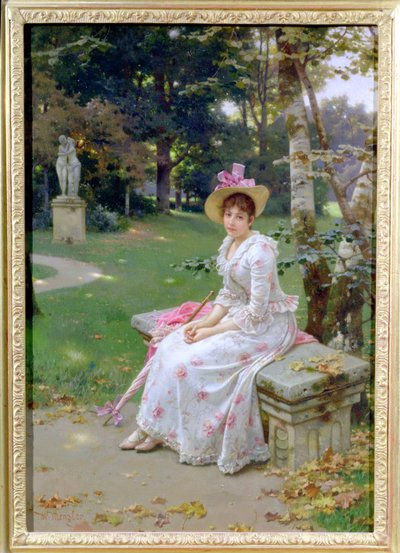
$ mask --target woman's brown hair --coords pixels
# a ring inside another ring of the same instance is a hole
[[[225,198],[225,199],[222,205],[222,215],[226,210],[235,206],[242,211],[246,212],[249,217],[255,217],[256,209],[255,204],[251,197],[245,194],[241,193],[235,193]]]

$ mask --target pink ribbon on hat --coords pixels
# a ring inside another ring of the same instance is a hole
[[[243,179],[245,168],[243,164],[233,163],[232,168],[232,174],[225,170],[221,171],[218,175],[218,180],[221,182],[215,188],[215,190],[232,187],[253,187],[256,185],[254,179]]]

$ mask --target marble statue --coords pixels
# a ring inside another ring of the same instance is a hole
[[[76,155],[75,142],[72,138],[68,138],[67,141],[68,146],[67,153],[67,165],[68,187],[68,194],[74,196],[78,196],[78,191],[80,179],[81,171],[81,164],[79,160]]]
[[[66,195],[67,179],[67,139],[63,134],[58,138],[60,145],[58,151],[58,156],[56,164],[56,170],[60,185],[62,197]]]
[[[58,156],[56,164],[56,169],[61,189],[61,197],[78,197],[78,193],[81,171],[81,164],[76,154],[75,142],[72,138],[61,135],[59,138],[60,145],[58,151]]]

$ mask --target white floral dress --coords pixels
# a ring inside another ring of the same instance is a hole
[[[266,461],[270,455],[263,433],[255,382],[257,371],[290,348],[296,337],[297,327],[294,313],[298,304],[298,297],[285,295],[280,288],[276,267],[277,247],[275,240],[255,232],[240,245],[229,261],[226,256],[234,238],[227,236],[221,245],[217,262],[218,271],[223,277],[223,286],[214,303],[227,307],[228,311],[223,320],[232,318],[239,328],[212,336],[192,344],[185,343],[182,328],[178,328],[161,341],[155,353],[146,383],[137,418],[138,426],[155,438],[159,438],[179,453],[179,462],[200,465],[216,462],[223,473],[234,473],[252,461]]]

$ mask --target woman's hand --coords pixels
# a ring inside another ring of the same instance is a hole
[[[189,344],[192,343],[197,342],[212,335],[213,333],[211,328],[206,328],[199,324],[190,323],[186,327],[184,331],[184,338],[185,342]]]

